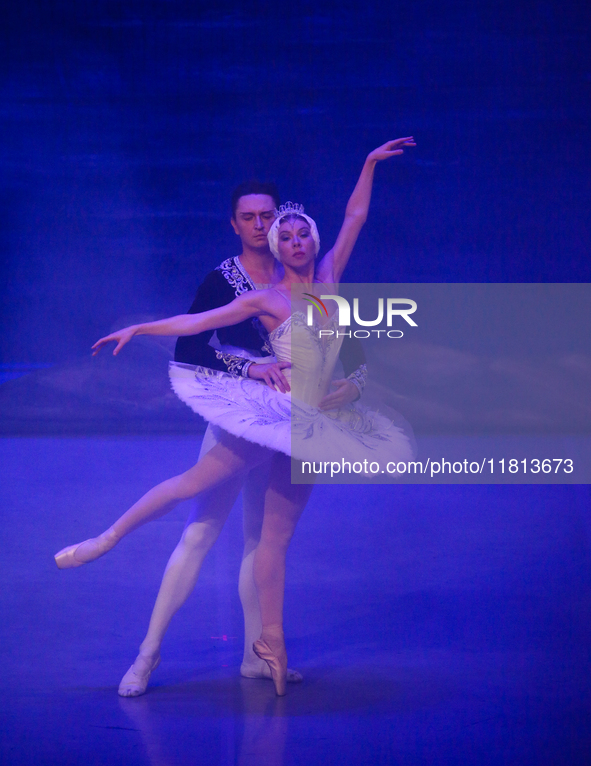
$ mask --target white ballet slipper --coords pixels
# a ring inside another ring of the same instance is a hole
[[[268,665],[266,663],[262,666],[254,665],[250,666],[244,663],[240,667],[240,673],[242,677],[252,679],[272,679],[271,672]],[[303,680],[303,676],[301,672],[295,669],[287,668],[287,675],[286,679],[287,683],[301,683]]]
[[[121,680],[118,691],[119,696],[124,697],[134,697],[139,696],[145,693],[148,685],[151,674],[160,664],[160,656],[158,656],[149,669],[143,673],[137,673],[134,669],[138,659],[142,658],[139,656]]]

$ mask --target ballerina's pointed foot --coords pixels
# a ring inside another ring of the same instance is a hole
[[[111,528],[99,536],[85,541],[79,544],[68,546],[57,553],[54,558],[59,569],[74,568],[90,562],[100,557],[106,553],[118,543],[119,537]]]
[[[272,648],[267,641],[260,639],[253,643],[253,650],[258,657],[266,662],[269,668],[277,696],[283,696],[286,694],[287,672],[287,656],[285,650],[285,646],[282,639],[280,643],[274,641],[273,644],[278,644]]]
[[[134,697],[139,696],[145,693],[148,685],[151,674],[160,664],[160,658],[159,654],[155,659],[148,659],[139,654],[134,663],[121,680],[118,691],[119,696],[124,697]]]

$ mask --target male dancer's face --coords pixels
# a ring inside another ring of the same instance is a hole
[[[262,194],[249,194],[239,198],[234,216],[231,220],[231,224],[235,232],[241,239],[243,245],[250,248],[264,250],[268,249],[267,234],[275,218],[275,202],[271,196]]]

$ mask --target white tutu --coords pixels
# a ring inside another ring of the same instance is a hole
[[[302,314],[296,313],[269,335],[277,360],[292,362],[292,368],[283,369],[292,387],[291,394],[283,394],[256,380],[241,378],[207,368],[172,362],[169,371],[172,388],[181,400],[211,423],[237,436],[305,461],[374,461],[381,464],[412,459],[413,452],[409,436],[389,419],[357,404],[337,410],[321,411],[317,405],[328,390],[343,336],[318,337],[318,326],[308,327]]]

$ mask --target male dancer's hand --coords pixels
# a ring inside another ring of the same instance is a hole
[[[319,404],[319,409],[323,410],[338,409],[356,400],[359,396],[359,390],[350,380],[346,379],[333,381],[332,385],[336,390],[326,395]]]
[[[248,370],[248,377],[265,382],[270,387],[283,393],[287,393],[291,390],[287,379],[281,370],[291,367],[291,363],[285,361],[279,362],[263,364],[251,364]]]

